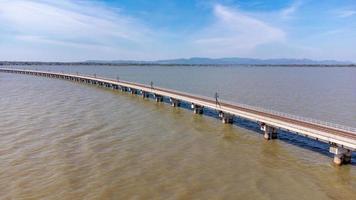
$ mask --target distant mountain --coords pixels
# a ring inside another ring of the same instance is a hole
[[[337,61],[333,60],[329,60],[317,61],[309,59],[288,59],[284,58],[280,59],[264,59],[242,58],[235,57],[231,58],[218,58],[214,59],[210,58],[202,58],[197,57],[193,58],[183,59],[163,60],[159,60],[155,62],[163,64],[233,64],[256,65],[261,65],[265,64],[270,65],[291,65],[295,64],[302,65],[320,65],[327,64],[325,65],[342,64],[340,65],[354,64],[351,62]]]
[[[99,63],[122,64],[124,63],[129,64],[155,64],[172,65],[176,64],[181,65],[350,65],[355,63],[345,61],[327,60],[323,60],[319,61],[308,59],[289,59],[285,58],[277,59],[265,59],[243,58],[236,57],[226,58],[212,58],[196,57],[191,58],[171,59],[166,60],[146,61],[124,60],[108,61],[104,61],[92,60],[86,62]]]

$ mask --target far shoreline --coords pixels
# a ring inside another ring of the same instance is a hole
[[[356,64],[187,64],[163,63],[145,62],[139,63],[141,62],[133,63],[117,63],[95,62],[45,62],[29,61],[31,62],[25,61],[0,61],[0,66],[140,66],[144,67],[157,66],[165,66],[170,67],[174,66],[191,67],[327,67],[325,68],[332,67],[356,67]]]

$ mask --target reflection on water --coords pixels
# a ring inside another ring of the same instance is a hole
[[[198,199],[353,199],[356,194],[356,169],[354,165],[335,167],[329,157],[307,148],[302,148],[285,140],[265,141],[257,132],[238,126],[223,125],[219,121],[207,116],[198,116],[185,109],[174,108],[130,95],[71,82],[30,76],[7,74],[0,74],[0,161],[0,199]],[[354,117],[356,112],[342,112],[352,108],[350,103],[355,94],[348,91],[356,86],[346,86],[340,91],[329,89],[336,94],[350,93],[339,100],[345,98],[345,102],[322,113],[333,113],[341,120]],[[312,113],[321,106],[332,105],[331,100],[336,97],[331,97],[315,107],[308,107],[310,102],[298,107]],[[341,82],[354,80],[354,76],[344,74]],[[133,71],[126,69],[127,79],[134,80]],[[214,83],[206,82],[207,86],[222,87],[218,80]],[[197,85],[193,85],[185,90],[196,90],[200,86],[198,80]],[[314,83],[318,86],[311,86],[304,90],[319,88],[322,83]],[[314,98],[319,98],[329,93],[324,91]],[[276,98],[274,102],[278,103],[287,101]],[[245,101],[239,96],[246,92],[240,91],[238,100]],[[163,83],[162,78],[160,84],[169,87],[169,83]],[[245,88],[236,84],[233,88]],[[202,88],[201,94],[209,90]],[[226,99],[232,97],[226,92]],[[178,88],[189,83],[183,82]],[[341,108],[337,113],[333,108]],[[305,93],[301,88],[299,95]],[[266,100],[266,105],[273,100]],[[181,78],[186,75],[176,75]]]

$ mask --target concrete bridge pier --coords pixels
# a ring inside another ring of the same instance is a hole
[[[334,157],[333,162],[337,165],[347,164],[351,163],[351,161],[352,151],[343,147],[341,147],[336,144],[332,144],[329,149],[329,152],[334,154]]]
[[[127,92],[128,90],[128,88],[121,86],[121,91],[123,92]]]
[[[131,94],[137,94],[138,93],[136,89],[130,88],[129,89]]]
[[[233,122],[233,115],[231,114],[220,111],[219,112],[219,116],[222,121],[222,123],[227,124],[232,124]]]
[[[264,123],[262,123],[261,126],[261,130],[264,131],[264,137],[266,140],[275,139],[276,139],[278,135],[277,133],[277,129],[274,127],[268,125]]]
[[[112,85],[113,90],[118,90],[119,88],[119,86],[117,85]]]
[[[149,98],[149,93],[145,91],[141,91],[142,98]]]
[[[163,102],[163,96],[156,94],[154,94],[154,99],[155,97],[156,102]]]
[[[203,114],[203,108],[205,107],[195,104],[192,103],[191,106],[192,109],[195,114]]]
[[[180,105],[180,101],[178,99],[170,98],[171,106],[174,107],[179,107]]]

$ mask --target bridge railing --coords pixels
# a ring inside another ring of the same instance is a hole
[[[343,131],[351,132],[356,134],[356,128],[329,122],[324,121],[311,118],[307,117],[304,117],[292,114],[282,112],[270,109],[254,106],[249,105],[240,103],[225,101],[222,102],[226,103],[242,107],[254,110],[271,114],[282,117],[284,117],[300,121],[305,122],[311,123],[317,125],[321,125],[325,127],[328,127],[340,130],[345,130]]]

